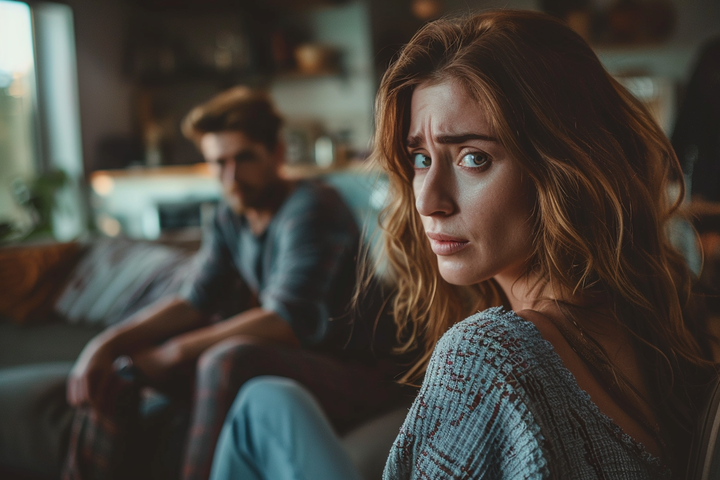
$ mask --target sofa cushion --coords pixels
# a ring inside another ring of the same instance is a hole
[[[13,366],[59,361],[70,362],[74,361],[87,343],[91,339],[101,331],[103,327],[91,327],[67,324],[62,322],[53,322],[37,325],[21,325],[8,322],[0,324],[0,369]]]
[[[65,399],[65,383],[72,364],[58,362],[14,367],[0,370],[0,474],[4,473],[3,469],[10,467],[26,474],[23,478],[36,474],[57,478],[67,448],[68,434],[73,413]]]

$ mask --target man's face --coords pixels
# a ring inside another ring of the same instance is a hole
[[[272,187],[280,181],[278,170],[282,159],[282,148],[278,145],[273,151],[269,151],[263,143],[253,141],[244,134],[236,131],[222,131],[203,134],[200,143],[200,150],[215,175],[221,182],[224,196],[230,206],[236,213],[241,214],[248,208],[261,208],[270,201],[269,196]]]

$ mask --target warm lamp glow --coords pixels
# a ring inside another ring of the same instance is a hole
[[[98,216],[96,221],[99,229],[105,234],[111,237],[117,236],[121,231],[121,226],[118,220],[105,214],[101,214],[103,215]]]
[[[91,182],[93,190],[100,196],[106,196],[113,192],[114,186],[114,180],[110,176],[106,175],[97,175],[92,178]]]
[[[442,15],[443,7],[441,0],[413,0],[411,7],[413,13],[418,19],[426,21],[432,20],[438,18]]]

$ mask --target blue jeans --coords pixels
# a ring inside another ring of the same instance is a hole
[[[361,476],[351,461],[327,419],[310,393],[297,382],[286,378],[271,376],[261,376],[248,381],[241,389],[225,421],[215,452],[210,480],[361,480]]]

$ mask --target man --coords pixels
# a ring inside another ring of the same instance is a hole
[[[86,346],[72,369],[67,386],[67,400],[79,410],[74,420],[64,478],[106,478],[114,474],[126,440],[120,440],[127,412],[117,403],[135,384],[118,373],[118,358],[124,363],[121,372],[133,371],[143,383],[169,392],[183,384],[192,385],[194,401],[182,475],[186,479],[205,479],[209,474],[214,447],[226,414],[240,387],[249,379],[261,375],[279,375],[300,381],[314,393],[330,417],[340,428],[377,409],[392,396],[393,389],[382,368],[374,368],[346,349],[352,328],[345,313],[354,285],[359,234],[351,213],[334,189],[314,181],[291,182],[279,173],[284,159],[284,146],[278,137],[281,121],[266,95],[240,87],[225,92],[192,110],[183,123],[184,134],[195,142],[222,185],[224,201],[217,210],[209,243],[203,247],[201,268],[182,297],[170,298],[100,334]],[[236,273],[256,295],[259,305],[217,323],[209,323],[208,316],[224,295],[233,295],[229,288]],[[349,342],[368,350],[368,341]]]

